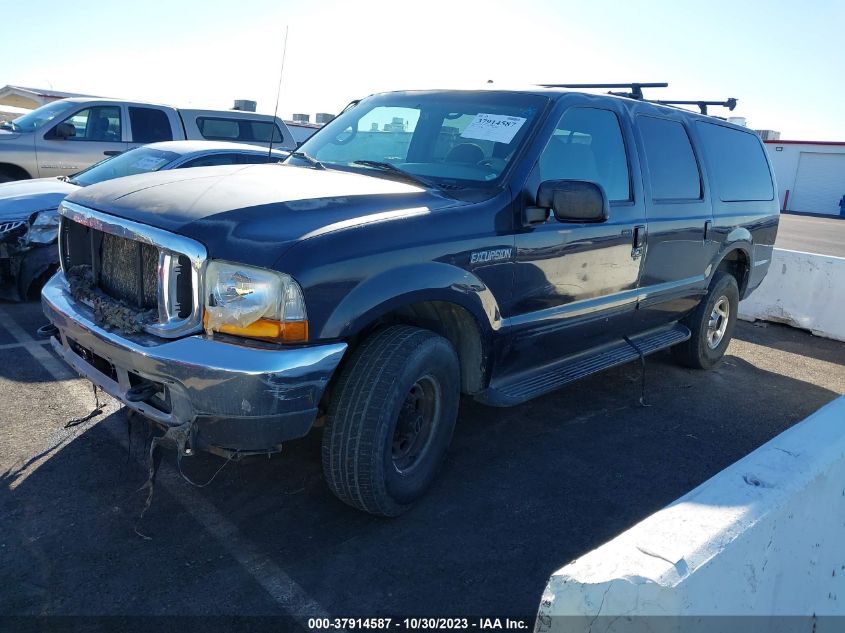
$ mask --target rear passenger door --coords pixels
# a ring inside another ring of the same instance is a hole
[[[712,239],[712,210],[701,173],[700,162],[685,125],[680,119],[642,114],[635,117],[646,196],[647,234],[644,245],[644,263],[640,284],[639,327],[657,326],[675,320],[694,307],[705,290],[707,269],[715,249]]]
[[[571,107],[564,112],[540,156],[536,169],[540,173],[535,182],[564,179],[591,181],[600,184],[606,192],[610,206],[608,220],[598,223],[559,222],[552,213],[544,223],[531,226],[515,235],[517,249],[511,324],[513,346],[507,361],[510,365],[505,371],[516,372],[584,350],[630,333],[630,317],[636,306],[641,259],[633,248],[634,233],[645,229],[645,212],[641,201],[635,201],[624,118],[614,109],[589,105]]]
[[[133,147],[144,144],[174,140],[173,128],[167,114],[162,109],[138,106],[129,106],[128,110],[131,129],[131,146]]]

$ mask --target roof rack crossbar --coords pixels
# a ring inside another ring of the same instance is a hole
[[[606,88],[629,88],[631,93],[609,93],[619,96],[623,96],[640,100],[644,99],[642,88],[661,88],[668,87],[668,82],[634,82],[630,83],[607,83],[585,84],[540,84],[541,87],[552,88],[589,89]]]
[[[672,106],[681,105],[695,105],[699,107],[701,114],[705,115],[709,114],[707,110],[708,106],[717,106],[724,107],[731,111],[735,109],[737,102],[737,98],[729,98],[724,101],[687,100],[661,100],[651,101],[652,103],[656,103],[662,105],[668,105]]]

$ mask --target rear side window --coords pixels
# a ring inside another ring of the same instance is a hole
[[[716,124],[699,121],[697,128],[702,140],[703,148],[708,160],[708,167],[712,170],[721,201],[757,201],[772,200],[774,196],[774,189],[767,161],[761,144],[755,135]]]
[[[197,125],[201,134],[205,139],[214,140],[240,141],[249,142],[269,142],[272,133],[274,144],[282,141],[282,135],[278,126],[274,123],[267,121],[261,121],[230,118],[197,117]]]
[[[229,152],[231,153],[217,154],[211,154],[199,157],[186,162],[180,168],[189,168],[211,166],[230,165],[237,164],[239,156],[238,154]]]
[[[679,200],[700,199],[702,194],[700,176],[696,159],[690,140],[683,125],[676,121],[640,115],[637,120],[643,142],[651,185],[653,200]]]
[[[129,114],[132,131],[133,141],[140,143],[149,143],[173,140],[171,125],[166,114],[161,110],[153,108],[138,107],[129,106]]]
[[[630,199],[629,174],[626,152],[619,121],[612,111],[593,108],[576,107],[566,110],[539,160],[540,181],[566,179],[593,181],[602,185],[610,201],[625,201]]]

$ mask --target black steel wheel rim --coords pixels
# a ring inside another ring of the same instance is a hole
[[[439,383],[430,376],[423,376],[416,381],[408,391],[400,408],[392,440],[392,458],[394,466],[399,473],[409,473],[419,464],[431,445],[436,425],[440,416],[440,404],[441,396]]]

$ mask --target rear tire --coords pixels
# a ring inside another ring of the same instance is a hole
[[[457,354],[449,341],[427,330],[408,326],[393,326],[373,334],[356,349],[342,370],[332,395],[322,439],[322,455],[324,476],[333,493],[347,504],[375,515],[393,517],[409,509],[426,491],[435,477],[447,453],[457,417],[460,392],[460,372]]]
[[[717,272],[710,286],[708,293],[691,314],[682,321],[692,332],[689,340],[672,348],[673,355],[680,364],[694,369],[710,369],[720,362],[730,342],[736,322],[739,299],[739,293],[736,279],[727,272]]]

